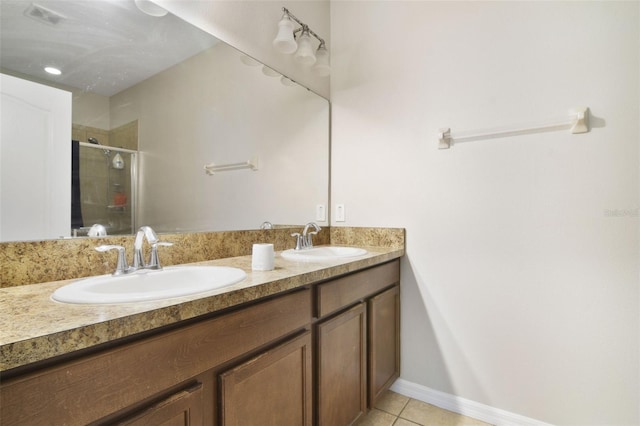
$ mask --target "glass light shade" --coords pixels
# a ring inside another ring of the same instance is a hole
[[[279,77],[282,75],[281,74],[269,67],[265,65],[262,68],[262,73],[267,76],[272,77]]]
[[[303,31],[302,35],[298,38],[298,48],[294,56],[294,58],[296,61],[304,66],[309,66],[313,65],[316,61],[316,59],[312,45],[310,36],[307,31]]]
[[[241,62],[246,65],[249,66],[258,66],[262,65],[260,62],[246,55],[242,55],[240,58]]]
[[[312,70],[315,75],[325,77],[329,75],[330,73],[329,56],[329,52],[324,45],[320,46],[316,52],[316,62]]]
[[[278,24],[278,32],[275,39],[273,41],[273,45],[275,49],[282,53],[289,54],[295,52],[298,47],[293,34],[294,29],[294,25],[292,21],[285,15]]]
[[[134,0],[135,4],[139,10],[151,16],[156,17],[162,17],[167,15],[168,11],[160,6],[148,0]]]

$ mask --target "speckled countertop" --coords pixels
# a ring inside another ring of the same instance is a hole
[[[244,270],[248,277],[242,282],[220,289],[195,295],[159,301],[113,305],[79,305],[59,303],[51,300],[51,294],[58,288],[68,284],[71,280],[4,288],[0,288],[0,372],[107,342],[217,311],[312,283],[325,280],[401,257],[405,253],[403,248],[365,247],[369,253],[357,258],[318,262],[296,262],[283,259],[277,253],[274,271],[259,272],[251,270],[251,255],[194,263],[200,265],[215,265],[236,267]]]

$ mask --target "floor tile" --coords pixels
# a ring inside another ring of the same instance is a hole
[[[369,413],[354,424],[354,426],[392,426],[396,420],[396,416],[390,414],[376,409],[372,409]]]
[[[383,394],[376,404],[375,408],[397,416],[399,415],[404,408],[408,402],[410,398],[388,390],[385,394]]]
[[[400,418],[399,417],[393,425],[394,426],[421,426],[416,423],[414,423],[405,419]]]
[[[478,420],[457,414],[423,402],[414,400],[410,400],[404,409],[400,414],[401,418],[411,421],[420,425],[439,426],[486,426],[487,424]]]
[[[446,410],[440,408],[430,404],[415,400],[393,392],[389,391],[382,396],[377,404],[375,409],[371,410],[367,415],[357,421],[354,426],[490,426],[489,424],[481,421]]]

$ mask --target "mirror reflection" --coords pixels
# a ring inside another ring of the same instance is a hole
[[[0,143],[0,241],[55,238],[86,234],[94,223],[101,223],[109,234],[127,233],[143,224],[162,232],[256,229],[265,221],[284,225],[303,224],[315,218],[316,207],[328,203],[329,110],[327,101],[172,15],[152,16],[142,12],[132,0],[110,1],[45,1],[1,0],[0,66],[3,74],[71,92],[72,107],[67,129],[55,138],[27,129],[23,115],[13,134],[5,130],[5,123],[14,117],[7,106],[16,106],[20,115],[31,102],[17,101],[25,90],[9,93],[3,75],[2,112],[3,128]],[[53,221],[65,222],[34,235],[38,223]],[[48,76],[44,70],[45,66],[56,66],[62,74]],[[223,167],[251,162],[257,167]],[[22,188],[9,188],[11,182],[22,182]],[[31,172],[36,164],[43,165],[40,173]],[[213,165],[216,171],[207,173],[205,165]]]

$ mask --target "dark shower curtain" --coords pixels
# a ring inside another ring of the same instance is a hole
[[[80,150],[79,141],[72,140],[72,155],[71,192],[71,225],[72,229],[77,229],[83,227],[83,222],[81,209],[80,186],[80,173],[79,154]]]

